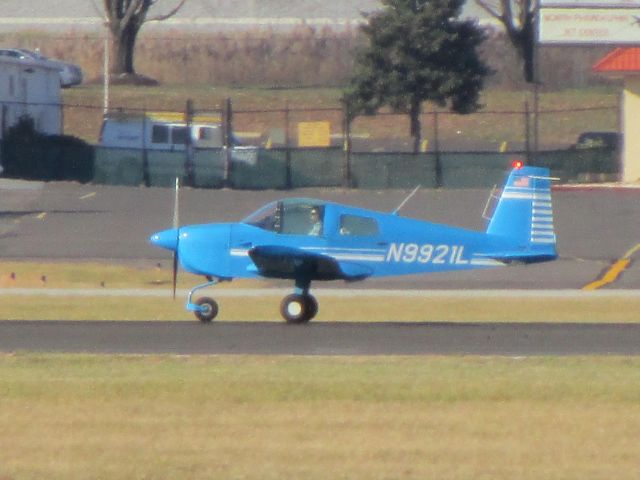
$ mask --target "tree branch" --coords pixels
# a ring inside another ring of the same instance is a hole
[[[121,25],[126,26],[131,22],[134,16],[139,13],[138,10],[142,7],[144,12],[144,6],[145,0],[129,0],[129,3],[126,9],[125,14],[120,21]]]
[[[485,0],[475,0],[477,5],[483,9],[493,17],[501,21],[504,20],[501,13],[493,2]]]
[[[167,19],[175,15],[181,8],[184,4],[185,4],[186,0],[180,0],[179,4],[172,10],[166,14],[162,15],[159,15],[148,19],[148,21],[162,21]]]

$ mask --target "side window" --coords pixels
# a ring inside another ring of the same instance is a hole
[[[214,137],[214,129],[210,127],[200,127],[199,130],[198,139],[201,140],[212,140]]]
[[[304,203],[283,205],[281,233],[297,235],[322,236],[323,232],[323,225],[324,209],[320,206],[312,205]]]
[[[152,143],[161,143],[165,144],[168,143],[169,137],[168,127],[165,125],[153,125],[152,130]]]
[[[220,147],[223,145],[222,132],[222,128],[217,127],[200,126],[197,131],[198,133],[197,138],[199,146],[208,147]]]
[[[188,133],[188,129],[186,126],[182,127],[176,127],[174,126],[171,131],[171,143],[175,145],[184,145],[187,143]]]
[[[379,228],[376,220],[371,218],[352,215],[341,215],[340,220],[339,231],[341,235],[348,236],[370,236],[379,234]]]

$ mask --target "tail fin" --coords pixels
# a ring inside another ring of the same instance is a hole
[[[520,168],[514,168],[509,175],[493,215],[487,229],[488,234],[499,236],[508,241],[514,248],[500,257],[505,260],[518,260],[529,262],[550,260],[557,257],[556,248],[556,236],[554,230],[551,191],[551,181],[549,169],[545,168],[525,166]]]

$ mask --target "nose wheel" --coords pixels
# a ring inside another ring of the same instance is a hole
[[[280,306],[280,311],[283,318],[289,323],[299,324],[306,323],[316,316],[318,309],[318,304],[316,298],[309,294],[291,294],[283,299]]]
[[[203,297],[198,299],[197,299],[195,303],[199,308],[194,311],[195,315],[200,321],[204,323],[208,323],[212,321],[217,315],[219,310],[217,302],[213,299],[209,297]]]

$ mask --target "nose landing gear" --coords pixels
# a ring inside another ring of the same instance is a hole
[[[209,277],[209,282],[194,287],[189,293],[186,307],[188,311],[193,311],[196,317],[203,323],[210,323],[217,315],[219,310],[217,302],[213,299],[209,297],[202,297],[193,302],[192,299],[194,293],[199,290],[218,284],[220,279],[211,278]]]

